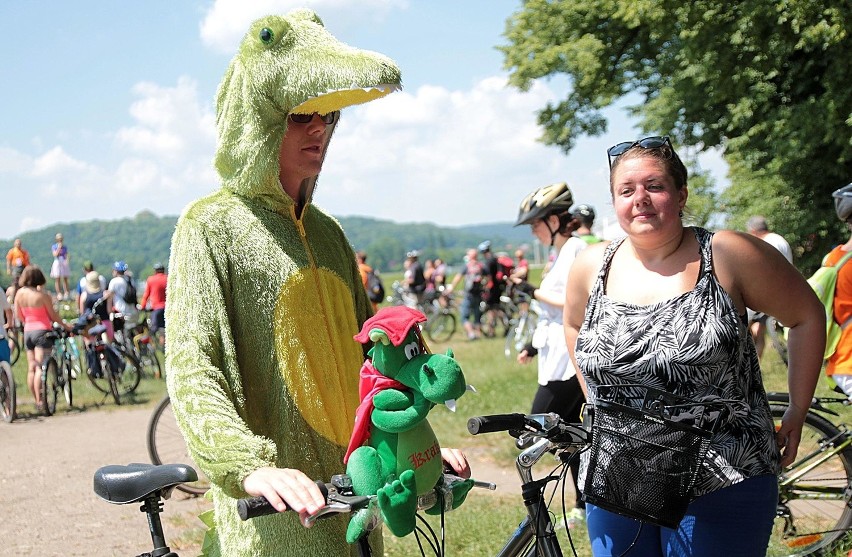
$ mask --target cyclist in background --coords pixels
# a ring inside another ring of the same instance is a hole
[[[51,335],[54,323],[58,323],[67,330],[73,329],[58,315],[54,307],[52,298],[44,289],[46,279],[39,266],[31,265],[24,269],[20,278],[20,287],[16,293],[14,304],[18,318],[24,325],[24,339],[28,365],[27,384],[34,398],[38,413],[43,411],[43,402],[41,398],[41,378],[40,367],[45,355],[53,348],[54,341]]]
[[[142,300],[139,304],[141,308],[147,308],[149,303],[151,309],[149,330],[151,335],[156,335],[160,345],[164,347],[165,319],[164,315],[166,303],[166,291],[168,275],[165,272],[165,267],[163,263],[158,262],[153,265],[155,273],[147,278],[145,289]]]
[[[113,278],[109,281],[108,289],[112,294],[112,303],[115,310],[124,316],[125,328],[131,328],[136,324],[138,315],[137,303],[133,302],[129,302],[125,300],[126,294],[132,280],[128,273],[129,268],[126,262],[122,261],[116,261],[113,266]]]
[[[10,362],[10,347],[7,339],[14,325],[14,321],[11,306],[4,293],[0,297],[0,361]]]
[[[449,295],[459,282],[464,278],[464,296],[460,308],[460,314],[465,331],[470,342],[481,337],[480,321],[482,317],[482,313],[480,304],[486,275],[485,267],[477,258],[478,253],[477,249],[468,249],[464,269],[458,273],[447,287],[446,291]]]
[[[827,360],[825,371],[842,391],[852,400],[852,332],[852,328],[847,327],[852,320],[852,264],[844,264],[838,272],[833,305],[833,315],[836,322],[840,324],[843,331],[834,354]],[[848,229],[852,230],[852,182],[832,193],[838,218],[845,223]],[[852,235],[845,243],[836,247],[825,257],[824,265],[836,265],[852,248]]]
[[[567,422],[577,422],[585,400],[575,368],[570,359],[563,324],[566,279],[577,254],[588,245],[574,234],[581,222],[570,211],[573,201],[572,193],[566,183],[557,183],[534,190],[522,201],[515,226],[530,225],[535,236],[542,244],[554,248],[557,255],[551,270],[542,280],[539,288],[517,278],[515,287],[540,303],[539,318],[531,343],[519,352],[516,360],[523,365],[528,364],[538,354],[538,388],[533,401],[531,413],[557,413]],[[567,517],[569,528],[585,520],[585,504],[580,496],[578,479],[579,459],[573,459],[570,469],[576,492],[575,506]]]
[[[748,219],[747,226],[747,232],[751,235],[761,239],[774,247],[792,264],[793,260],[792,250],[789,244],[783,237],[776,233],[770,231],[765,217],[757,215]],[[765,347],[766,329],[767,318],[766,314],[748,309],[748,318],[750,331],[756,347],[758,358],[761,358]]]
[[[586,204],[580,204],[573,211],[574,217],[578,219],[580,223],[579,227],[573,234],[589,244],[595,244],[603,240],[592,232],[592,228],[596,215],[594,208]]]
[[[497,309],[500,304],[500,298],[506,287],[506,281],[501,279],[498,275],[500,266],[496,256],[494,256],[491,249],[491,242],[487,240],[480,243],[477,249],[481,257],[487,279],[483,297],[485,304],[485,320],[489,325],[490,329],[486,327],[485,332],[487,336],[492,336],[494,333],[493,325],[496,321],[496,315]]]

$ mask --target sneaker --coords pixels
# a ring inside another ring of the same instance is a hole
[[[567,525],[569,529],[572,529],[586,521],[585,520],[586,514],[585,509],[575,508],[568,513],[566,519]]]

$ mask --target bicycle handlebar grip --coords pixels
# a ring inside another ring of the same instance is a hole
[[[278,512],[264,496],[240,499],[237,501],[238,513],[243,521],[253,518],[266,515],[273,514]]]
[[[482,416],[470,418],[467,423],[468,430],[473,436],[482,433],[490,433],[495,432],[527,429],[526,418],[524,414],[516,413],[511,414],[506,414]]]
[[[280,512],[263,496],[254,497],[239,499],[237,502],[238,514],[243,521],[262,516],[274,514]],[[325,498],[328,499],[328,488],[324,482],[316,481],[316,484]],[[289,510],[289,506],[284,510]]]

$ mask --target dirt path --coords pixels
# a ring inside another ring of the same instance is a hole
[[[144,514],[139,511],[139,505],[110,505],[93,494],[92,481],[94,472],[102,465],[149,461],[144,437],[151,409],[121,408],[16,420],[11,424],[0,423],[0,531],[4,555],[49,557],[71,555],[92,555],[133,556],[152,548]],[[204,498],[190,498],[176,491],[166,503],[163,521],[168,543],[173,550],[187,557],[197,555],[200,548],[185,540],[194,538],[185,531],[201,527],[196,516],[210,505]],[[479,461],[475,450],[468,453],[477,479],[497,483],[501,492],[518,491],[517,476],[512,467],[502,467]]]
[[[48,557],[72,555],[93,555],[132,556],[152,549],[145,516],[137,504],[115,505],[104,502],[93,493],[92,481],[94,472],[104,464],[124,464],[149,461],[145,441],[145,433],[151,408],[78,412],[51,417],[22,419],[9,424],[0,423],[0,467],[3,471],[0,481],[0,537],[5,555]],[[189,498],[176,491],[166,503],[163,521],[169,545],[183,555],[198,555],[198,547],[180,545],[180,540],[172,541],[186,526],[199,524],[195,518],[207,503],[204,499]]]

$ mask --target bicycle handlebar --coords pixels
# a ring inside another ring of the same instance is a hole
[[[255,497],[245,498],[237,500],[237,507],[240,518],[244,521],[249,519],[272,514],[279,512],[264,496],[259,496]],[[329,496],[329,487],[326,483],[316,480],[316,484],[324,496],[328,502]],[[287,506],[286,511],[291,509]]]
[[[490,415],[470,418],[467,424],[468,430],[471,434],[490,433],[504,431],[517,438],[535,437],[548,440],[555,445],[566,447],[584,447],[589,444],[590,434],[588,428],[579,423],[569,423],[564,421],[555,413],[525,415],[517,413],[508,414]]]
[[[351,478],[347,475],[341,474],[333,477],[331,482],[326,483],[321,481],[315,482],[322,492],[327,502],[316,514],[308,517],[305,525],[309,525],[319,519],[334,514],[351,512],[368,507],[375,495],[365,496],[356,495],[352,490]],[[451,488],[464,479],[451,474],[443,474],[442,481],[431,491],[417,498],[417,510],[423,510],[431,508],[441,501],[445,501],[445,510],[448,510],[447,504],[452,503]],[[241,499],[237,501],[238,514],[242,520],[278,513],[265,497],[259,496]],[[497,489],[493,483],[474,481],[474,487],[484,488],[492,490]]]

